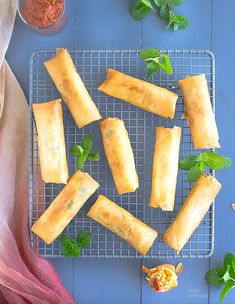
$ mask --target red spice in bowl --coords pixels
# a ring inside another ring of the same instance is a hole
[[[23,18],[26,23],[33,27],[43,29],[53,26],[61,17],[64,11],[64,0],[22,0],[24,1],[20,1],[20,4],[19,9],[21,17]]]

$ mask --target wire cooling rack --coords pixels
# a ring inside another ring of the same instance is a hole
[[[147,80],[147,74],[143,63],[139,58],[137,50],[87,50],[70,52],[80,75],[103,117],[117,117],[123,119],[129,134],[135,157],[136,165],[140,183],[140,187],[136,192],[123,195],[118,195],[114,185],[113,180],[104,152],[101,136],[97,121],[79,130],[76,125],[67,107],[63,102],[63,115],[68,162],[70,177],[76,170],[75,158],[68,153],[70,147],[75,144],[79,144],[85,134],[93,134],[94,140],[94,147],[100,151],[101,158],[99,162],[87,162],[83,169],[102,185],[99,189],[85,204],[65,230],[72,238],[83,229],[91,231],[93,237],[90,247],[82,251],[81,257],[117,257],[127,258],[140,256],[130,245],[85,215],[94,202],[100,192],[130,212],[135,216],[159,232],[159,236],[146,257],[165,258],[179,257],[184,258],[202,258],[210,256],[213,251],[214,219],[214,206],[211,207],[200,226],[195,232],[178,256],[161,240],[161,236],[173,220],[192,187],[187,181],[187,173],[179,170],[176,194],[175,212],[164,212],[159,209],[149,208],[148,204],[151,190],[151,179],[152,163],[155,141],[155,126],[172,126],[177,125],[182,127],[182,135],[180,153],[180,158],[200,152],[193,149],[190,133],[186,120],[181,119],[184,109],[181,93],[178,86],[178,81],[188,75],[194,75],[205,72],[208,83],[213,109],[215,105],[214,95],[215,85],[214,59],[212,52],[200,50],[173,50],[161,51],[169,55],[174,72],[170,76],[161,71],[150,80],[155,84],[176,92],[179,96],[176,112],[175,119],[171,120],[143,111],[127,103],[105,95],[97,90],[100,83],[104,80],[107,68],[111,67],[138,78]],[[32,112],[32,103],[44,102],[60,97],[57,90],[43,65],[44,61],[55,55],[55,50],[43,50],[32,53],[30,65],[30,214],[30,226],[34,223],[62,189],[64,185],[46,184],[41,181],[38,152],[38,146],[36,140],[36,130]],[[47,257],[62,257],[61,250],[60,238],[48,245],[31,232],[31,243],[36,252]]]

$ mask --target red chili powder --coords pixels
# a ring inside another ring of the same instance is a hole
[[[28,24],[34,27],[45,28],[51,26],[56,23],[56,22],[61,16],[63,12],[64,8],[64,1],[62,0],[23,0],[25,1],[21,1],[20,7],[20,11],[21,15]]]

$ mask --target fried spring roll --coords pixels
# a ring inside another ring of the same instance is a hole
[[[74,64],[70,55],[66,49],[57,49],[57,52],[55,56],[49,60],[44,62],[44,64],[47,70],[55,84],[58,90],[61,94],[69,109],[78,127],[81,128],[86,125],[94,121],[101,119],[101,116],[95,104],[91,98],[84,84],[76,70]]]
[[[177,94],[174,93],[166,89],[157,86],[150,83],[127,75],[118,71],[109,68],[107,72],[107,76],[105,81],[101,84],[98,90],[109,95],[123,100],[131,104],[149,112],[168,118],[174,118],[176,103],[178,98]]]
[[[219,148],[220,146],[218,141],[219,137],[214,113],[213,112],[206,79],[204,74],[191,77],[187,77],[183,80],[179,80],[179,85],[182,92],[183,97],[186,110],[186,114],[192,137],[194,146],[194,148]]]
[[[148,251],[152,245],[154,241],[158,235],[157,231],[151,228],[124,209],[120,207],[112,201],[100,194],[97,200],[88,213],[87,216],[91,218],[110,230],[126,241],[137,250],[140,254],[144,256]]]
[[[198,226],[199,226],[204,217],[221,188],[221,184],[214,177],[210,175],[202,175],[194,185],[175,219],[163,235],[162,239],[167,243],[169,247],[173,248],[178,253],[180,252]]]
[[[65,143],[63,122],[61,100],[59,99],[48,102],[35,104],[32,105],[37,129],[38,136],[37,138],[39,150],[40,165],[42,178],[45,183],[61,183],[66,184],[69,177],[67,164]]]
[[[93,178],[86,173],[80,172],[82,171],[77,171],[70,179],[67,184],[51,204],[35,223],[32,227],[32,231],[36,234],[48,244],[52,243],[61,233],[68,224],[77,213],[92,194],[98,189],[99,185]]]
[[[122,194],[130,192],[134,192],[139,186],[138,178],[136,170],[135,165],[134,157],[128,134],[123,121],[117,118],[108,118],[100,122],[100,126],[103,140],[104,147],[108,162],[111,169],[117,191],[120,194]]]
[[[181,128],[176,126],[171,128],[156,127],[156,142],[153,162],[152,175],[152,191],[150,199],[149,207],[160,208],[166,211],[173,211],[174,207],[175,194],[176,188],[178,169],[178,163],[180,143],[181,133]]]

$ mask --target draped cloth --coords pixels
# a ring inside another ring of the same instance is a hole
[[[39,304],[66,304],[75,303],[63,286],[53,266],[45,259],[36,254],[30,247],[29,236],[29,202],[28,197],[29,179],[28,174],[29,170],[28,145],[29,140],[28,127],[28,106],[23,92],[17,80],[5,59],[4,59],[12,32],[17,8],[17,0],[0,0],[0,113],[0,304],[24,304],[28,303]]]

